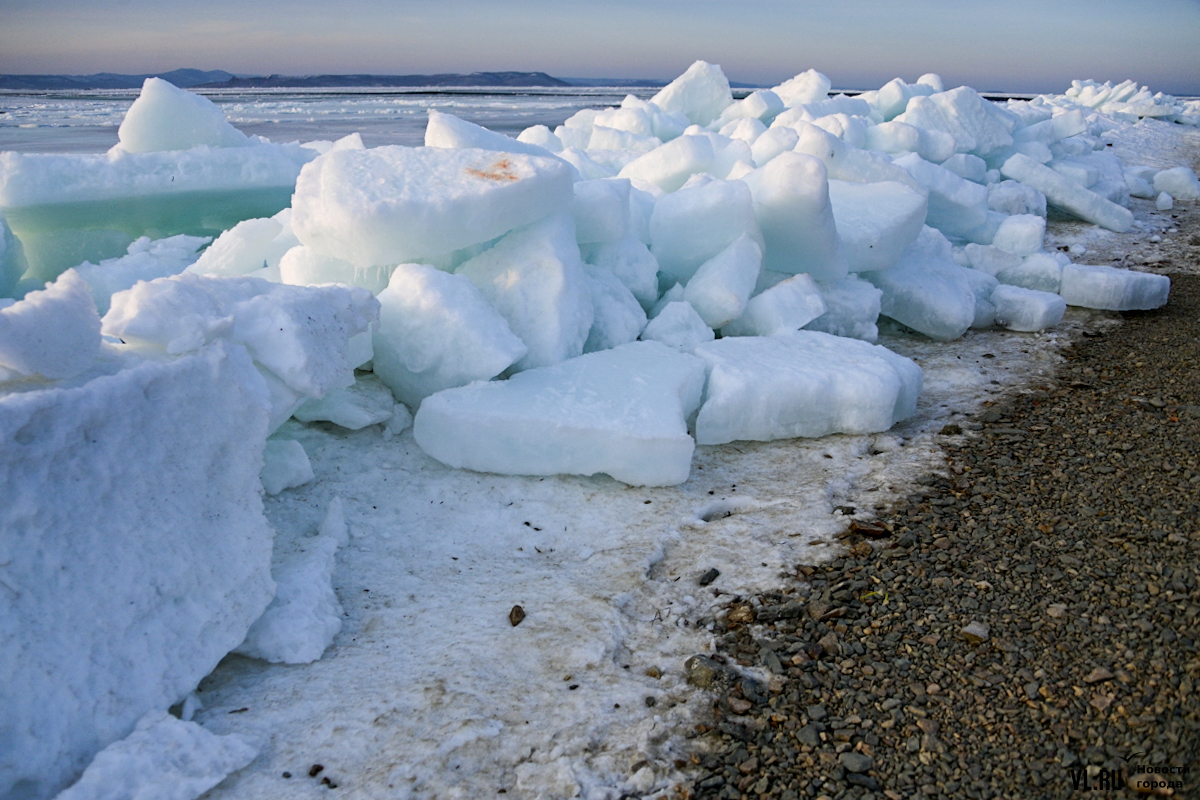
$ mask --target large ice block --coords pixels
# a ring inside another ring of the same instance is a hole
[[[650,101],[664,112],[682,114],[694,124],[707,125],[719,116],[733,101],[729,83],[720,66],[697,60],[686,71],[657,93]]]
[[[743,235],[719,253],[701,265],[685,286],[684,299],[693,306],[708,327],[717,329],[741,316],[755,286],[761,266],[762,251],[758,243],[748,235]]]
[[[1057,324],[1061,321],[1065,313],[1067,304],[1059,294],[1003,284],[992,290],[990,301],[995,307],[995,326],[1015,331],[1032,332],[1039,331]]]
[[[373,334],[375,374],[390,388],[398,399],[414,409],[428,396],[441,390],[495,377],[528,352],[527,348],[466,276],[449,274],[426,265],[404,264],[395,268],[388,287],[377,296],[381,306],[379,326]]]
[[[40,376],[51,379],[71,378],[83,373],[93,362],[101,348],[100,321],[88,284],[72,269],[42,290],[31,292],[21,301],[0,308],[0,381],[17,376]]]
[[[940,255],[931,252],[919,238],[905,253],[896,265],[886,271],[861,273],[861,277],[868,279],[882,291],[881,313],[937,341],[948,341],[961,337],[975,320],[976,294],[962,267]]]
[[[539,156],[551,156],[552,152],[543,147],[508,137],[450,114],[430,109],[424,140],[426,147],[456,149],[476,149]]]
[[[362,150],[332,151],[306,166],[297,182],[293,203],[292,226],[300,242],[321,253],[341,258],[360,266],[378,266],[415,261],[493,239],[513,229],[570,208],[573,198],[572,167],[557,158],[468,149],[415,148],[391,146]]]
[[[1151,310],[1165,305],[1169,297],[1170,279],[1166,276],[1099,265],[1067,264],[1062,269],[1060,293],[1068,305],[1107,310]]]
[[[815,331],[794,331],[767,337],[729,337],[698,346],[695,351],[709,365],[706,398],[696,420],[696,439],[699,444],[718,444],[738,440],[769,440],[799,437],[816,437],[834,433],[867,433],[887,430],[896,422],[914,413],[923,378],[920,368],[914,362],[883,347]]]
[[[927,224],[951,236],[964,236],[985,223],[987,219],[989,193],[987,187],[964,179],[949,170],[926,161],[914,153],[897,159],[894,163],[907,171],[929,191]]]
[[[925,223],[928,206],[927,197],[897,182],[859,183],[829,180],[829,195],[837,230],[847,259],[849,272],[880,270],[888,268],[899,259],[904,248],[916,239]]]
[[[651,252],[658,262],[659,270],[671,280],[686,283],[700,266],[743,236],[747,236],[761,245],[762,239],[750,190],[744,182],[713,180],[684,188],[663,197],[655,205],[650,221]]]
[[[164,711],[187,695],[245,635],[275,593],[269,572],[274,532],[263,516],[259,478],[269,413],[267,387],[242,346],[219,342],[176,360],[145,362],[75,387],[10,394],[0,399],[0,555],[6,596],[0,610],[0,797],[49,798],[76,778],[98,750],[128,735],[147,711]]]
[[[118,150],[130,153],[187,150],[197,146],[218,147],[243,147],[251,145],[251,140],[227,121],[223,113],[213,102],[202,96],[179,88],[160,78],[152,77],[145,80],[138,98],[131,104],[118,130]]]
[[[584,268],[593,305],[593,322],[584,346],[584,353],[606,349],[636,340],[648,321],[645,311],[627,287],[610,270],[585,263]]]
[[[763,269],[790,274],[805,272],[820,280],[835,280],[847,274],[848,264],[839,239],[830,198],[827,171],[820,159],[800,153],[789,152],[780,154],[744,178],[752,193],[754,210],[765,242]]]
[[[681,188],[692,175],[709,170],[715,156],[712,144],[709,138],[699,135],[685,135],[674,139],[630,161],[621,168],[618,177],[638,180],[653,184],[667,192],[673,192]]]
[[[658,286],[657,281],[658,263],[645,244],[635,237],[627,237],[618,241],[581,246],[581,255],[587,263],[609,270],[629,289],[644,309],[649,310],[658,299]]]
[[[564,474],[593,475],[601,472],[630,485],[674,485],[686,481],[695,444],[687,432],[686,419],[699,404],[704,384],[704,362],[657,342],[636,342],[586,355],[548,367],[525,371],[503,382],[480,382],[432,395],[423,403],[414,420],[414,438],[426,453],[450,466],[506,474],[541,475]]]
[[[877,321],[881,311],[882,291],[870,283],[853,274],[838,281],[818,283],[827,311],[806,324],[803,328],[862,340],[873,343],[878,339]]]

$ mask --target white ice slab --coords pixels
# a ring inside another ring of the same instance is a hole
[[[658,299],[658,285],[657,280],[658,262],[645,244],[632,236],[622,240],[581,247],[581,255],[587,263],[611,271],[632,293],[644,309],[650,309]]]
[[[113,743],[97,754],[78,782],[57,796],[54,800],[115,800],[119,798],[154,798],[158,800],[194,800],[232,773],[249,764],[257,755],[258,749],[241,736],[234,734],[217,736],[195,723],[178,719],[165,711],[150,711],[139,720],[133,732],[125,738]]]
[[[1043,330],[1059,323],[1065,313],[1067,304],[1059,294],[1003,284],[994,288],[990,299],[995,308],[995,326],[1016,331],[1033,332]]]
[[[512,138],[467,121],[453,115],[430,109],[424,140],[426,147],[454,149],[476,149],[539,156],[549,156],[552,152],[541,146]]]
[[[202,146],[217,148],[250,146],[251,140],[227,121],[223,113],[213,102],[202,96],[179,88],[160,78],[152,77],[145,80],[139,96],[130,106],[118,131],[118,150],[128,153],[141,153],[165,151],[180,151]]]
[[[243,347],[220,342],[177,360],[141,364],[73,388],[11,394],[0,399],[0,554],[7,597],[0,607],[0,763],[0,791],[7,796],[49,797],[75,779],[98,750],[129,734],[146,711],[166,709],[183,698],[240,641],[274,594],[269,569],[273,531],[263,516],[258,480],[269,415],[267,389]]]
[[[306,167],[297,182],[293,203],[292,227],[300,241],[319,252],[344,259],[360,266],[389,265],[417,260],[487,241],[569,207],[573,197],[572,168],[557,158],[468,149],[387,147],[331,152]]]
[[[890,270],[860,274],[882,290],[881,313],[938,341],[949,341],[961,337],[975,320],[976,296],[963,267],[922,247],[920,238]]]
[[[424,451],[449,466],[506,474],[540,475],[605,473],[629,485],[675,485],[687,480],[694,445],[684,421],[699,404],[704,382],[704,362],[656,342],[635,342],[613,349],[589,354],[549,367],[525,371],[504,382],[479,382],[433,395],[424,402],[414,421],[414,437]]]
[[[1028,214],[1022,214],[1009,217],[1002,222],[993,239],[992,245],[1000,249],[1023,257],[1032,255],[1042,250],[1045,236],[1046,221],[1044,217]]]
[[[707,171],[711,166],[715,155],[711,142],[706,136],[688,135],[676,138],[634,159],[621,168],[618,177],[632,179],[652,184],[667,192],[675,192],[694,174]]]
[[[449,274],[425,265],[407,264],[398,266],[391,276],[391,284],[377,297],[381,305],[379,326],[374,333],[374,372],[401,402],[415,408],[429,395],[444,389],[494,377],[527,353],[528,349],[512,331],[508,324],[466,276]]]
[[[814,437],[835,433],[867,433],[887,430],[896,422],[914,413],[923,377],[917,364],[880,346],[814,331],[794,331],[767,337],[731,337],[698,346],[694,352],[708,363],[709,376],[705,402],[696,418],[696,437],[699,444],[718,444],[738,440],[768,441],[781,438]]]
[[[1047,253],[1037,253],[1023,259],[1021,263],[1001,270],[994,274],[1002,283],[1047,292],[1059,293],[1061,287],[1063,267],[1070,260]]]
[[[588,264],[583,264],[593,305],[593,322],[584,346],[584,353],[610,348],[636,340],[648,321],[645,311],[627,287],[610,270]]]
[[[694,124],[707,125],[719,116],[733,101],[729,83],[720,66],[697,60],[686,71],[657,93],[650,101],[664,112],[682,114]]]
[[[86,261],[73,269],[87,282],[100,315],[105,314],[110,306],[111,295],[131,287],[139,281],[147,281],[178,274],[193,265],[197,258],[197,250],[209,243],[210,238],[181,235],[152,241],[147,237],[141,237],[130,245],[125,256],[102,260],[97,265]]]
[[[280,259],[278,265],[278,275],[280,282],[291,285],[306,286],[330,283],[340,283],[363,288],[375,295],[384,290],[388,284],[393,269],[393,265],[377,266],[358,266],[346,260],[320,253],[308,246],[298,245],[286,251]]]
[[[188,271],[210,275],[244,275],[267,266],[278,266],[284,254],[299,244],[289,225],[290,211],[286,210],[276,217],[245,220],[223,233],[205,250]]]
[[[987,187],[964,179],[949,170],[926,161],[914,153],[897,159],[894,163],[907,171],[929,191],[927,224],[938,229],[951,236],[964,236],[974,229],[984,224],[987,218],[989,193]]]
[[[1068,305],[1107,310],[1148,310],[1158,308],[1167,303],[1170,287],[1170,280],[1167,276],[1097,265],[1068,264],[1063,267],[1060,293]]]
[[[1194,171],[1187,167],[1177,167],[1158,171],[1154,176],[1153,185],[1156,192],[1169,194],[1172,198],[1182,200],[1195,200],[1200,199],[1200,183]]]
[[[593,307],[576,239],[573,220],[569,213],[563,213],[511,232],[491,248],[460,266],[455,274],[466,276],[501,315],[529,350],[513,365],[518,369],[546,366],[581,354],[593,321]]]
[[[927,197],[897,182],[859,183],[829,180],[829,195],[837,230],[847,259],[849,272],[884,270],[898,261],[904,249],[916,239],[925,223],[928,206]]]

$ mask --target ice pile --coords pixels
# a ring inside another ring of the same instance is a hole
[[[534,126],[514,140],[446,114],[431,114],[425,147],[364,148],[357,135],[317,147],[273,144],[237,133],[208,101],[151,79],[120,130],[121,144],[103,156],[0,156],[0,288],[13,299],[0,301],[0,463],[3,587],[11,596],[0,616],[0,742],[0,796],[47,797],[75,778],[93,755],[180,699],[231,649],[290,664],[319,658],[341,622],[328,579],[346,528],[335,508],[305,554],[280,554],[271,577],[272,535],[261,514],[261,497],[313,479],[300,444],[266,437],[291,416],[395,434],[415,415],[413,437],[426,453],[452,467],[525,475],[602,474],[636,486],[686,482],[696,444],[884,431],[914,412],[923,377],[916,363],[875,344],[881,316],[943,342],[984,326],[1036,332],[1059,322],[1067,305],[1143,310],[1165,304],[1170,282],[1161,276],[1077,263],[1044,247],[1047,206],[1121,232],[1131,226],[1130,196],[1166,204],[1200,197],[1192,170],[1126,166],[1104,148],[1106,133],[1134,112],[1192,123],[1190,106],[1082,83],[1067,95],[996,105],[966,86],[945,90],[936,74],[851,97],[830,94],[830,80],[814,70],[735,102],[721,68],[700,61],[649,101],[628,96],[619,108],[582,110],[554,129]],[[152,728],[148,722],[96,769],[137,750]],[[236,769],[237,747],[212,762]]]

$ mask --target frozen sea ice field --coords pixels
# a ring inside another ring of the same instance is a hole
[[[848,98],[814,70],[736,101],[719,66],[698,62],[659,93],[505,136],[446,113],[431,112],[424,147],[364,147],[360,137],[282,145],[240,133],[208,100],[151,78],[121,123],[118,145],[103,155],[0,154],[0,473],[5,495],[0,565],[0,753],[0,799],[101,796],[116,784],[185,787],[171,797],[312,797],[334,785],[362,797],[616,797],[669,791],[684,727],[704,715],[705,696],[686,683],[683,659],[712,648],[707,628],[730,595],[770,585],[797,564],[827,556],[850,515],[865,516],[939,461],[929,432],[993,393],[1053,370],[1054,351],[1083,309],[1155,309],[1169,300],[1165,276],[1077,261],[1047,241],[1047,217],[1072,216],[1110,237],[1146,229],[1149,211],[1200,199],[1200,185],[1189,165],[1130,162],[1122,141],[1194,142],[1200,107],[1132,85],[1076,81],[1065,94],[999,104],[930,75]]]

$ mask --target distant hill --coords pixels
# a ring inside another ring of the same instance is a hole
[[[566,87],[572,85],[542,72],[479,72],[468,74],[403,75],[371,75],[365,74],[292,76],[274,75],[263,77],[229,76],[225,81],[204,83],[202,88],[326,88],[349,87],[410,87],[421,86],[466,87],[498,86],[513,87]]]
[[[206,71],[191,69],[179,69],[169,72],[134,75],[111,73],[99,73],[91,75],[0,75],[0,89],[17,90],[78,90],[101,89],[139,89],[148,77],[160,77],[182,88],[227,81],[235,76],[222,70]]]

